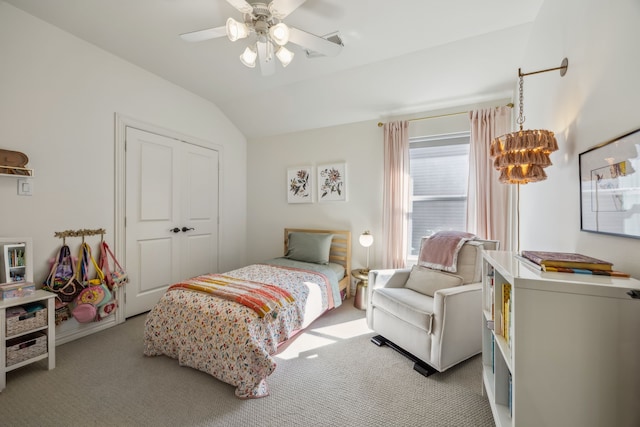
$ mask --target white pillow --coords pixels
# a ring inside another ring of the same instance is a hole
[[[463,278],[457,275],[424,267],[414,266],[411,271],[408,279],[405,285],[405,288],[411,289],[424,295],[433,296],[436,291],[461,285],[463,282]]]

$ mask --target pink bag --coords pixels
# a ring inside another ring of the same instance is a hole
[[[72,309],[72,314],[76,321],[80,323],[87,323],[95,321],[97,317],[97,310],[95,306],[91,304],[78,304]]]
[[[81,248],[82,253],[79,271],[81,272],[83,282],[89,285],[83,289],[74,301],[76,305],[72,311],[73,317],[80,323],[86,323],[99,320],[98,313],[98,307],[105,304],[112,299],[111,293],[104,282],[104,275],[93,258],[90,247],[84,242]],[[90,263],[91,263],[96,271],[97,279],[88,280]]]
[[[100,263],[100,267],[104,275],[107,284],[110,290],[113,290],[119,286],[124,286],[128,281],[128,276],[125,270],[121,266],[108,245],[104,240],[101,244]],[[110,265],[113,261],[113,270]]]
[[[105,290],[101,284],[96,286],[91,286],[84,288],[76,298],[75,301],[78,304],[91,304],[95,306],[99,306],[105,299]]]

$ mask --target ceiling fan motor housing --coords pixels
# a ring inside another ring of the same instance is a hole
[[[264,41],[269,31],[269,29],[277,23],[275,19],[272,15],[267,5],[263,3],[253,3],[253,12],[245,14],[244,17],[245,24],[260,37],[260,41]]]

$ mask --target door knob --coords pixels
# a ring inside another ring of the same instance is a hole
[[[188,228],[185,226],[183,227],[182,228],[182,232],[186,232],[190,230],[195,230],[195,228]]]
[[[175,228],[168,230],[171,232],[177,233],[181,231],[180,228],[176,227]]]

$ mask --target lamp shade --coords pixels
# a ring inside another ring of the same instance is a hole
[[[359,237],[359,241],[360,245],[366,248],[370,247],[373,243],[374,240],[372,235],[371,235],[369,231],[364,231]]]
[[[290,51],[283,46],[282,46],[276,51],[276,56],[280,61],[283,67],[285,67],[290,64],[294,56],[294,53]]]
[[[491,156],[494,160],[494,166],[500,173],[499,182],[513,184],[523,184],[545,180],[547,176],[543,169],[552,164],[549,154],[559,148],[553,132],[546,130],[521,130],[497,137],[491,142],[490,151]]]
[[[283,46],[288,43],[290,33],[289,28],[285,24],[281,22],[269,28],[269,34],[274,43],[280,46]]]
[[[239,22],[232,18],[228,18],[226,22],[226,28],[225,26],[227,36],[231,42],[247,37],[249,33],[249,29],[246,24]]]

